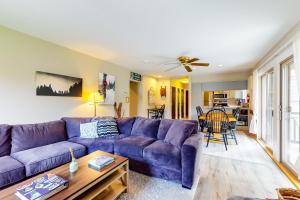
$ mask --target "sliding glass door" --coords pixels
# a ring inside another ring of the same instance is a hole
[[[281,66],[281,96],[282,126],[281,132],[282,144],[282,160],[287,166],[293,170],[295,170],[295,164],[300,152],[299,134],[299,96],[298,92],[295,67],[294,66],[293,59],[291,58],[284,62]]]
[[[271,150],[272,150],[273,144],[273,133],[274,127],[273,129],[274,119],[274,75],[273,71],[268,72],[262,76],[261,82],[262,90],[261,100],[262,104],[262,114],[261,112],[262,120],[262,130],[262,139]]]

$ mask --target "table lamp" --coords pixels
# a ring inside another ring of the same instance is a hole
[[[97,104],[104,102],[104,97],[102,94],[101,96],[99,92],[92,92],[89,97],[89,103],[94,106],[94,117],[96,117],[97,113]]]

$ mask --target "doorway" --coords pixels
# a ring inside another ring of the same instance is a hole
[[[130,106],[129,110],[130,117],[134,117],[138,115],[138,84],[139,84],[138,82],[130,81],[130,104],[129,102]]]
[[[299,97],[297,81],[296,76],[296,72],[292,56],[285,61],[281,65],[281,104],[280,108],[281,114],[281,158],[283,163],[294,172],[296,172],[295,167],[296,161],[299,155],[300,149],[300,145],[299,138],[300,134],[299,127],[299,103],[300,105]]]
[[[172,119],[188,119],[189,115],[189,89],[189,80],[187,77],[183,77],[183,78],[171,80],[171,107]]]

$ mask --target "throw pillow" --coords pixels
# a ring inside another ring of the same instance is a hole
[[[106,118],[96,118],[91,121],[97,121],[97,131],[98,137],[116,136],[119,135],[119,134],[116,121],[114,118],[110,118],[104,117]]]
[[[168,131],[164,141],[175,146],[179,148],[183,145],[184,141],[189,137],[194,129],[195,124],[190,122],[179,120],[175,120],[172,124]]]
[[[83,138],[96,138],[98,137],[97,130],[97,122],[88,122],[90,123],[86,123],[80,124],[80,137]]]

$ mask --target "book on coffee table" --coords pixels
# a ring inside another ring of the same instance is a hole
[[[106,166],[112,163],[115,159],[112,157],[104,155],[103,155],[101,156],[100,156],[90,160],[88,163],[88,167],[89,167],[98,171],[105,167]]]
[[[22,200],[28,200],[45,199],[49,198],[59,192],[68,187],[68,181],[54,174],[48,174],[44,176],[35,180],[29,184],[23,186],[17,189],[16,195]]]

